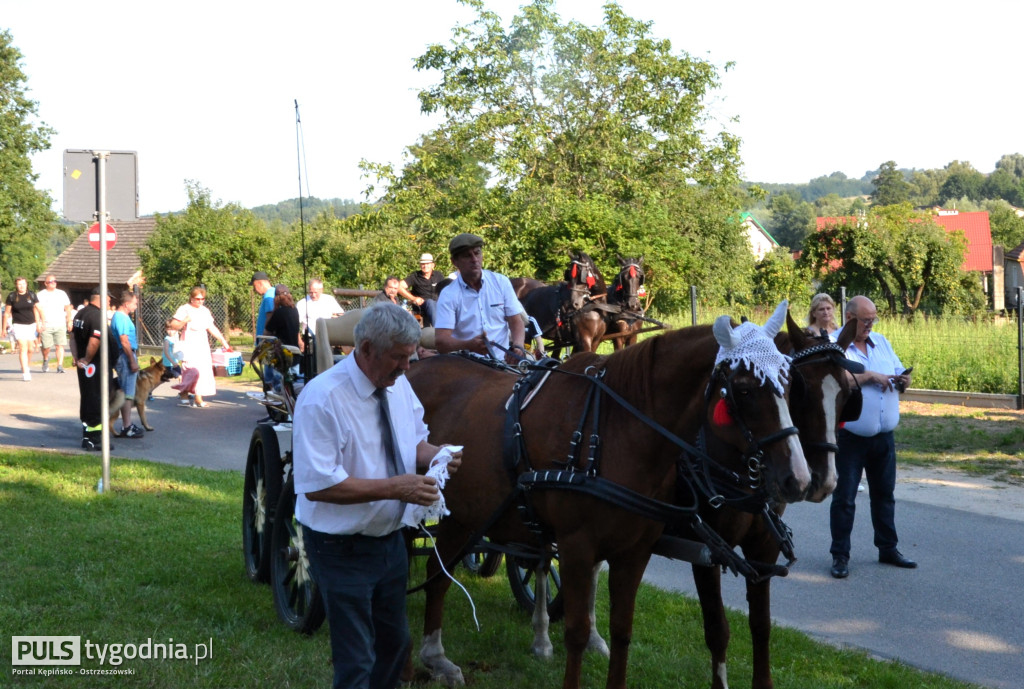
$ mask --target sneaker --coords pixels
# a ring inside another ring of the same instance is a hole
[[[23,381],[27,381],[25,382],[31,381],[31,376],[30,372],[26,371],[24,372],[23,373]]]
[[[144,432],[141,428],[134,424],[131,424],[127,429],[123,429],[119,436],[125,438],[139,438],[143,436]]]
[[[63,366],[58,365],[56,371],[59,374],[61,374],[65,372],[65,370],[63,367]]]
[[[102,451],[102,446],[101,441],[89,439],[90,438],[83,438],[82,444],[82,448],[91,451]],[[114,444],[109,445],[109,450],[114,450]]]
[[[179,398],[178,401],[178,406],[186,407],[190,407],[192,406],[192,402],[188,399],[183,398]]]
[[[858,492],[864,492],[865,490],[865,485],[862,483],[861,482],[858,486]]]
[[[48,359],[43,361],[42,366],[42,373],[47,373],[49,369],[49,363]]]

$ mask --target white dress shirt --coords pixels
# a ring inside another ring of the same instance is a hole
[[[856,421],[845,422],[844,429],[858,436],[867,437],[895,430],[899,421],[899,394],[895,389],[883,388],[874,384],[862,385],[863,403],[861,415]],[[847,358],[862,363],[867,371],[873,371],[889,376],[894,376],[906,370],[886,338],[878,333],[872,332],[868,339],[867,354],[862,353],[852,342],[846,351]]]
[[[314,530],[332,534],[385,536],[399,527],[404,504],[396,500],[382,500],[365,503],[343,505],[309,500],[304,494],[325,489],[342,482],[351,476],[364,479],[384,479],[388,477],[387,461],[381,435],[378,400],[374,397],[375,386],[358,367],[353,353],[306,385],[299,396],[293,417],[293,473],[296,496],[295,516],[299,522]],[[423,419],[423,408],[405,377],[401,376],[388,390],[390,412],[396,439],[399,458],[407,473],[416,473],[416,448],[429,434]]]
[[[481,280],[481,288],[478,292],[467,285],[459,273],[455,280],[443,289],[438,299],[434,325],[437,329],[451,329],[453,337],[463,340],[470,339],[483,332],[489,341],[504,347],[509,347],[511,334],[506,319],[524,312],[523,308],[516,296],[508,277],[483,269]],[[505,353],[493,347],[488,348],[493,358],[503,360]]]

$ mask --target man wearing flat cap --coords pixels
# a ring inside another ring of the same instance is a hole
[[[430,327],[434,325],[437,304],[438,286],[445,278],[442,274],[435,272],[433,254],[425,253],[420,256],[419,263],[419,270],[412,273],[399,283],[399,295],[408,300],[414,307],[414,311],[422,317],[422,327]]]
[[[262,297],[257,315],[255,334],[256,337],[263,335],[268,315],[274,308],[274,300],[276,293],[275,288],[271,283],[268,274],[262,271],[256,271],[253,276],[251,282],[252,287],[255,292]]]
[[[451,260],[458,273],[455,279],[441,291],[437,306],[435,322],[435,341],[438,350],[443,353],[461,350],[467,350],[515,364],[524,356],[525,327],[522,315],[523,309],[507,277],[484,269],[482,265],[483,239],[475,234],[464,233],[456,236],[448,243]]]

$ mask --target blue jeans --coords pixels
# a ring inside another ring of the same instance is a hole
[[[836,465],[838,477],[836,488],[832,495],[830,518],[832,541],[830,552],[835,557],[849,558],[856,500],[862,470],[866,476],[869,489],[870,510],[874,533],[874,545],[882,552],[896,549],[898,542],[894,521],[895,501],[894,495],[896,468],[894,439],[892,431],[869,437],[862,437],[840,429],[838,436],[839,451],[836,456]]]
[[[416,307],[423,320],[422,327],[430,327],[434,326],[437,301],[432,299],[426,299],[423,304]]]
[[[322,533],[303,526],[303,532],[313,576],[322,595],[329,624],[334,671],[333,689],[392,689],[397,686],[407,655],[412,647],[406,614],[406,588],[408,576],[408,558],[405,543],[400,530],[388,536],[378,538],[356,535],[347,536]]]

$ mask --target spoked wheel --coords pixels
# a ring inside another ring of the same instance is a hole
[[[295,498],[292,480],[290,478],[282,488],[272,529],[271,585],[276,610],[281,620],[292,630],[310,635],[319,628],[325,619],[325,612],[319,591],[312,577],[309,560],[305,549],[301,527],[294,517]]]
[[[276,434],[269,426],[259,425],[252,433],[246,465],[243,492],[243,512],[242,519],[243,553],[247,577],[254,582],[264,583],[270,581],[270,548],[272,515],[281,490],[281,460]]]
[[[535,583],[537,560],[518,557],[508,556],[505,560],[510,587],[515,598],[524,610],[532,613],[535,606]],[[547,576],[548,581],[547,604],[549,619],[553,622],[560,620],[564,615],[564,602],[562,594],[557,555],[550,561]]]

